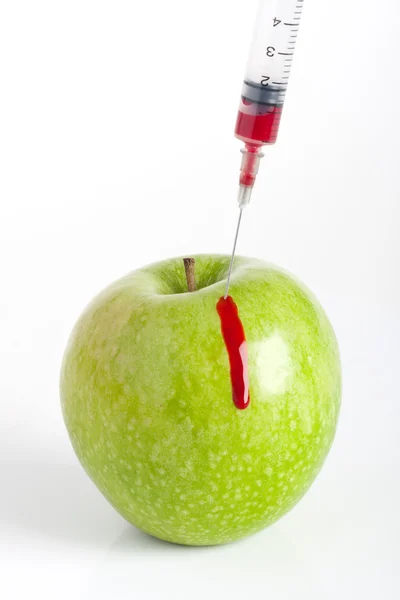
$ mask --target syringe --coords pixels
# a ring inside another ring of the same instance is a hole
[[[230,280],[243,209],[249,204],[259,167],[260,160],[264,156],[261,150],[264,145],[273,145],[276,141],[296,43],[304,0],[260,0],[258,13],[244,81],[235,131],[235,136],[244,142],[245,146],[241,151],[243,155],[240,172],[238,204],[240,210],[224,298],[228,295]]]

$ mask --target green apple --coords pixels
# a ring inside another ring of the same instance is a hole
[[[252,534],[276,521],[299,501],[316,477],[331,446],[334,437],[340,405],[341,375],[338,347],[332,327],[318,301],[302,283],[283,270],[259,260],[237,256],[229,290],[238,307],[247,338],[251,402],[247,409],[238,411],[233,402],[227,351],[222,336],[216,304],[224,292],[229,262],[229,256],[202,255],[196,257],[197,292],[188,293],[182,258],[170,259],[132,272],[100,293],[85,310],[72,332],[64,357],[61,376],[61,398],[65,422],[76,453],[85,470],[111,504],[132,524],[158,538],[186,545],[222,544]]]

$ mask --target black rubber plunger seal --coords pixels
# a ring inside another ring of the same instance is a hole
[[[266,81],[265,85],[255,83],[248,81],[244,81],[242,93],[242,97],[243,99],[253,103],[274,106],[283,106],[286,90],[286,84],[278,85]]]

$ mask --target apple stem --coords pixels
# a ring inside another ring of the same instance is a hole
[[[194,268],[195,264],[195,259],[193,258],[184,258],[183,260],[185,268],[186,277],[188,289],[189,292],[193,292],[196,291],[196,285]]]

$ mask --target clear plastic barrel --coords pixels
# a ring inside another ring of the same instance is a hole
[[[235,133],[238,138],[250,144],[271,144],[276,141],[282,110],[289,78],[304,0],[260,0],[254,33],[245,75],[239,112]]]

